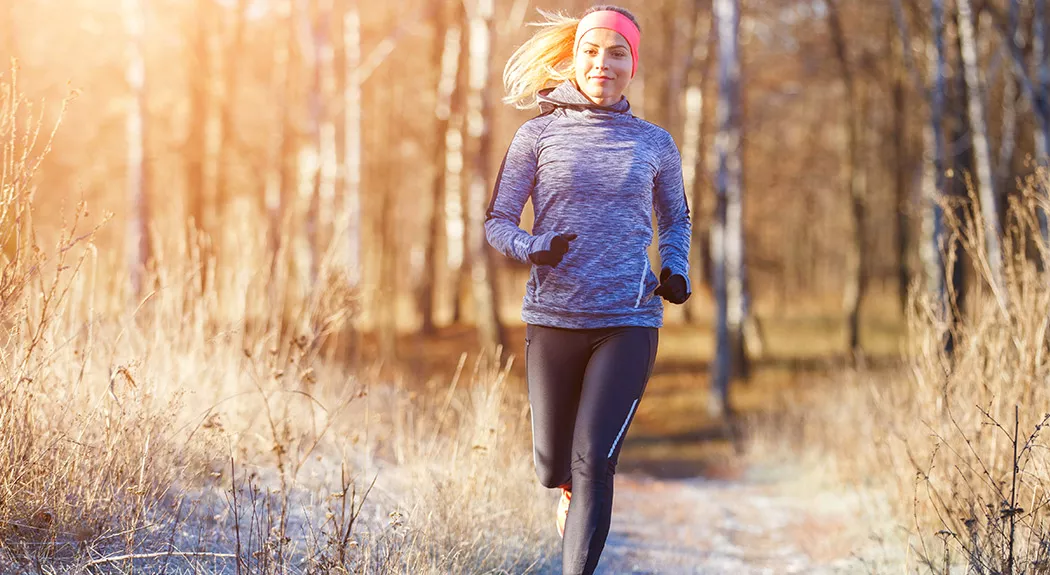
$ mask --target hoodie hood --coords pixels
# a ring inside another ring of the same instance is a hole
[[[595,104],[582,93],[571,80],[566,80],[554,88],[549,88],[541,91],[537,97],[541,113],[546,114],[557,108],[563,108],[582,111],[589,110],[612,113],[630,114],[630,105],[627,99],[622,97],[619,101],[611,106],[600,106]]]

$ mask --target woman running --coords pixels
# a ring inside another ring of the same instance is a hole
[[[621,446],[653,368],[663,313],[661,298],[680,305],[690,297],[688,269],[691,228],[678,148],[666,130],[633,116],[623,93],[637,71],[640,28],[632,13],[615,6],[595,6],[579,19],[547,14],[541,29],[512,55],[504,71],[505,101],[520,108],[539,107],[540,115],[524,123],[513,138],[496,181],[485,224],[488,243],[507,256],[532,265],[520,316],[526,324],[525,353],[536,471],[543,485],[562,490],[556,516],[563,542],[563,574],[593,574],[608,535],[613,501],[613,475]],[[662,270],[659,281],[652,271],[647,251],[653,237],[652,213],[655,207]],[[527,199],[532,198],[535,214],[531,235],[518,226]]]

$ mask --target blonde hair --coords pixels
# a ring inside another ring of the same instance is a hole
[[[522,110],[538,106],[536,97],[542,89],[574,77],[573,64],[573,52],[576,28],[580,20],[563,14],[538,10],[546,21],[529,24],[542,28],[515,51],[508,60],[503,72],[503,83],[507,94],[502,101]]]
[[[574,48],[576,31],[580,20],[561,13],[538,10],[545,20],[528,24],[542,28],[512,54],[503,70],[503,82],[507,94],[502,101],[522,110],[538,106],[537,96],[541,90],[574,78]],[[638,27],[638,21],[632,13],[621,7],[609,5],[596,5],[587,10],[584,15],[603,10],[612,10],[627,16]]]

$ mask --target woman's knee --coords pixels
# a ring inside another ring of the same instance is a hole
[[[574,479],[579,478],[582,480],[603,481],[612,477],[615,473],[616,461],[603,453],[594,453],[596,454],[584,455],[575,457],[572,464],[572,476]]]

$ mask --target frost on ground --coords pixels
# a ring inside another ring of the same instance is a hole
[[[884,518],[889,514],[877,497],[811,483],[796,469],[755,467],[752,471],[730,479],[656,479],[636,473],[617,476],[613,525],[599,568],[598,575],[649,574],[831,574],[900,572],[902,545],[894,542]],[[135,571],[179,573],[236,573],[235,561],[222,555],[236,552],[237,538],[230,503],[231,491],[215,488],[183,496],[183,518],[179,525],[158,525],[140,539],[139,552],[209,553],[215,556],[152,557],[135,560]],[[316,528],[332,510],[332,494],[323,487],[339,480],[339,465],[327,465],[324,457],[307,466],[289,502],[286,555],[289,572],[323,572],[306,568],[311,562],[314,567],[324,545]],[[354,535],[356,549],[370,548],[372,565],[397,560],[397,546],[411,544],[398,518],[414,512],[401,506],[398,491],[412,488],[395,467],[372,467],[382,477],[365,502]],[[241,545],[259,550],[258,538],[274,527],[279,478],[258,469],[252,478],[239,478],[245,488],[239,491]],[[522,559],[494,573],[560,574],[560,557],[553,525],[554,497],[538,497],[534,505],[551,508],[550,533],[536,534],[534,542],[519,542],[527,548]],[[119,572],[104,567],[128,568],[128,562],[94,566],[93,572]],[[264,558],[255,557],[256,567],[263,567]],[[119,545],[114,545],[113,555],[119,555]],[[399,572],[388,567],[381,572]],[[362,568],[362,573],[380,572]]]
[[[729,480],[695,479],[662,480],[635,474],[617,476],[613,525],[598,571],[599,575],[648,574],[805,574],[809,575],[901,572],[901,545],[892,541],[888,524],[874,527],[887,512],[875,497],[842,491],[820,490],[790,475],[788,471],[767,469]],[[397,538],[390,514],[397,510],[397,495],[384,489],[373,493],[363,513],[359,536],[363,545],[370,538]],[[555,538],[543,533],[535,542],[535,564],[525,562],[501,572],[560,575],[560,559]],[[310,495],[303,491],[290,520],[297,524],[288,530],[299,539],[288,550],[301,558],[307,551],[305,543],[311,535],[308,523],[318,519],[303,516],[307,509],[320,510],[319,493]],[[235,545],[227,507],[215,507],[213,518],[226,527],[212,531],[213,538],[205,547],[229,551]],[[235,573],[232,561],[211,560],[196,563],[211,573]],[[188,548],[199,544],[199,531],[186,529],[183,541]],[[550,507],[552,534],[554,500],[538,499],[536,505]]]
[[[682,480],[663,480],[628,474],[617,478],[612,529],[598,571],[599,575],[644,574],[827,574],[900,572],[898,552],[904,548],[888,539],[890,526],[872,527],[887,515],[875,499],[840,491],[819,493],[779,471],[768,470],[733,480],[688,479]],[[545,573],[560,573],[557,558]]]

